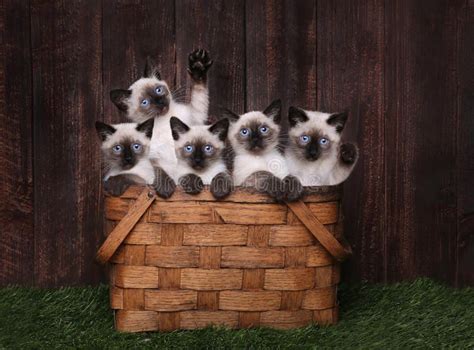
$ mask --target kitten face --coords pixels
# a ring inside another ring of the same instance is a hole
[[[137,122],[142,122],[148,119],[165,115],[169,110],[170,104],[172,100],[172,95],[166,82],[161,79],[156,65],[148,58],[143,77],[132,84],[127,90],[121,89],[112,90],[110,93],[110,98],[119,109],[127,113],[130,118]]]
[[[235,152],[243,151],[257,155],[261,154],[268,150],[272,150],[278,146],[279,142],[280,126],[279,126],[281,111],[281,102],[278,100],[274,102],[262,112],[255,111],[246,113],[240,116],[231,113],[232,123],[229,130],[229,138],[233,147]]]
[[[347,113],[332,114],[306,111],[295,107],[290,107],[289,112],[289,121],[290,127],[289,134],[290,142],[289,146],[291,150],[298,158],[308,161],[314,161],[331,156],[334,151],[337,151],[339,146],[341,133],[347,120]]]
[[[101,122],[96,122],[96,129],[102,141],[102,149],[106,164],[111,168],[116,168],[124,170],[128,170],[132,168],[142,159],[148,155],[149,144],[153,131],[154,119],[152,118],[140,124],[130,123],[125,123],[113,125],[109,125]]]
[[[229,121],[225,118],[210,126],[194,126],[191,128],[176,117],[170,118],[170,124],[175,144],[176,155],[179,160],[186,162],[189,167],[199,172],[204,171],[215,162],[222,159],[222,153],[225,147],[225,142],[229,125]]]

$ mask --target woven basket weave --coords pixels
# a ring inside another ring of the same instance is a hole
[[[117,330],[129,332],[202,328],[211,324],[237,328],[264,326],[287,329],[304,326],[311,323],[334,324],[338,319],[336,292],[340,274],[339,263],[314,236],[323,232],[322,241],[341,261],[348,252],[347,248],[330,246],[338,244],[334,237],[340,235],[342,228],[339,212],[340,189],[336,187],[320,188],[300,202],[288,204],[276,204],[268,196],[239,189],[224,201],[215,201],[208,190],[196,196],[190,196],[178,190],[170,199],[164,200],[142,187],[131,187],[122,197],[106,197],[105,207],[108,237],[98,254],[98,261],[110,261],[110,305],[115,311],[115,322]]]

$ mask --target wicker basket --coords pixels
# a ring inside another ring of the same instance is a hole
[[[351,252],[347,246],[341,246],[336,238],[342,227],[339,212],[340,187],[319,188],[300,202],[276,205],[268,196],[239,189],[224,201],[216,202],[208,190],[196,196],[188,195],[178,190],[168,201],[158,198],[153,191],[140,187],[132,187],[122,197],[106,197],[107,238],[97,255],[98,261],[111,263],[110,276],[110,303],[115,312],[116,330],[130,332],[203,328],[211,324],[237,328],[263,326],[286,329],[304,326],[311,323],[332,324],[338,320],[336,292],[340,274],[339,262]]]

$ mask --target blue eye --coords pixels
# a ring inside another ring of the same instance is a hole
[[[320,139],[319,142],[320,145],[325,146],[329,144],[329,140],[323,137],[323,138]]]
[[[155,91],[157,95],[163,95],[164,93],[164,88],[161,86],[160,86],[156,88]]]
[[[260,126],[260,131],[263,135],[264,134],[268,133],[269,129],[267,128],[269,127],[263,126],[261,128]]]
[[[149,105],[149,100],[148,99],[144,99],[143,101],[142,99],[141,105],[145,107]]]
[[[135,152],[139,152],[142,148],[142,145],[138,143],[134,143],[132,146],[132,147]]]
[[[121,153],[123,149],[124,148],[120,145],[117,145],[113,146],[113,152],[117,154]]]
[[[307,143],[311,140],[311,137],[307,135],[304,135],[300,136],[300,138],[301,142],[306,144]]]
[[[185,152],[189,153],[193,152],[194,148],[192,145],[186,145],[184,148]]]
[[[211,145],[205,145],[203,148],[206,153],[211,153],[213,150],[215,148]]]
[[[243,128],[240,130],[240,134],[245,137],[247,137],[249,134],[249,129],[245,128]]]

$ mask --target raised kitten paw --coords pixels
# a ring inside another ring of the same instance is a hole
[[[283,180],[285,195],[286,200],[290,202],[296,201],[302,197],[304,193],[304,188],[301,183],[296,177],[289,175],[283,179]]]
[[[203,190],[204,186],[202,179],[197,175],[193,174],[189,174],[182,176],[179,180],[179,184],[187,194],[197,194],[201,192]]]
[[[112,176],[107,179],[104,183],[104,190],[109,194],[113,196],[119,196],[123,194],[131,185],[135,183],[135,182],[125,175],[118,175],[116,176]]]
[[[207,73],[208,69],[213,65],[213,61],[210,57],[208,52],[203,49],[197,49],[189,54],[188,61],[188,71],[192,78],[196,82],[205,82],[207,77]]]
[[[348,165],[351,165],[355,163],[358,157],[358,150],[355,144],[349,143],[345,143],[340,146],[340,157],[342,162]]]
[[[213,195],[216,199],[222,199],[226,197],[231,193],[233,184],[232,179],[232,177],[228,174],[224,172],[217,174],[212,180],[210,186],[210,190]]]

